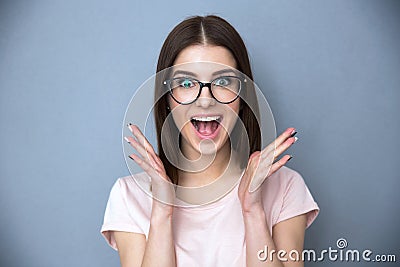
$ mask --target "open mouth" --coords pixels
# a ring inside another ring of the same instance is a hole
[[[219,128],[220,124],[222,120],[222,116],[218,115],[216,116],[194,116],[191,118],[191,122],[194,127],[199,134],[203,137],[213,136]]]

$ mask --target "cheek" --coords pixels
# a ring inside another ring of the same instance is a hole
[[[180,104],[173,100],[172,98],[169,94],[167,97],[167,103],[171,110],[172,110],[178,106]]]
[[[169,95],[168,99],[168,103],[173,120],[176,126],[179,130],[188,125],[188,122],[186,116],[188,107],[175,102]]]
[[[223,122],[225,129],[226,132],[227,130],[230,134],[236,124],[237,121],[240,120],[239,116],[238,116],[240,108],[240,103],[239,99],[232,103],[228,104],[226,108],[226,116],[227,120],[224,121],[226,122]]]
[[[233,115],[234,117],[235,115],[236,114],[239,114],[241,104],[240,99],[235,100],[233,103],[228,104],[228,107],[229,113]],[[232,113],[236,113],[235,114],[234,114]]]
[[[234,104],[233,105],[231,108],[238,114],[240,109],[241,104],[241,100],[238,98],[237,100],[230,104]]]

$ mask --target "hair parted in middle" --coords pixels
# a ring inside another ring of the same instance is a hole
[[[173,66],[176,58],[182,50],[192,45],[221,46],[229,50],[232,54],[236,62],[237,70],[243,73],[252,81],[253,77],[246,47],[238,32],[224,19],[218,16],[212,15],[206,16],[195,16],[187,18],[176,26],[168,35],[161,49],[158,60],[157,69],[157,73]],[[245,167],[248,158],[250,154],[261,149],[261,133],[258,121],[259,115],[259,110],[256,93],[254,87],[250,81],[250,86],[246,86],[243,91],[245,98],[253,102],[240,100],[240,110],[238,115],[242,122],[247,132],[238,131],[237,122],[232,131],[231,137],[235,134],[240,134],[237,137],[239,141],[231,146],[238,152],[243,151],[242,146],[249,146],[249,155],[241,155],[246,161],[241,162],[241,167]],[[159,156],[163,163],[168,176],[174,184],[178,184],[178,169],[168,160],[162,145],[163,144],[161,135],[162,129],[169,132],[169,136],[179,135],[179,131],[174,123],[167,123],[167,117],[169,113],[167,95],[161,81],[156,79],[154,113],[156,129],[158,150]],[[176,146],[176,150],[181,149]],[[168,124],[163,126],[164,122]]]

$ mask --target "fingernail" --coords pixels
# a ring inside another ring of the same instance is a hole
[[[130,131],[132,132],[133,131],[131,126],[134,125],[132,123],[128,123],[127,125]]]
[[[125,141],[129,143],[130,143],[129,139],[126,137],[124,137]]]
[[[294,128],[291,133],[291,135],[295,134],[296,130]]]
[[[293,130],[291,134],[291,137],[295,136],[297,133],[297,131]]]
[[[294,142],[292,143],[295,143],[298,139],[298,137],[294,137]]]
[[[287,161],[291,160],[293,157],[294,156],[290,156],[290,157]]]
[[[129,158],[133,160],[135,159],[129,155],[128,156]]]

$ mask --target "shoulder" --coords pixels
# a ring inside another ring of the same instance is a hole
[[[121,177],[118,178],[114,186],[117,186],[126,193],[133,193],[137,194],[137,193],[141,194],[143,193],[147,194],[150,190],[150,179],[148,175],[144,172],[140,172],[142,173],[138,173]]]
[[[263,200],[276,208],[282,206],[283,202],[285,198],[288,194],[294,194],[289,192],[292,188],[304,188],[305,184],[303,179],[301,175],[296,171],[288,167],[283,166],[264,181],[262,188]]]
[[[145,173],[137,173],[139,174],[130,175],[118,178],[112,187],[105,211],[103,224],[101,230],[102,235],[104,236],[110,246],[117,250],[115,238],[113,232],[118,231],[129,232],[143,234],[147,236],[149,228],[149,224],[151,211],[152,199],[145,191],[146,187],[149,183]]]
[[[301,174],[298,172],[288,167],[284,166],[281,167],[281,168],[270,176],[263,185],[263,190],[275,190],[273,191],[281,190],[285,191],[289,187],[294,184],[298,186],[302,184],[304,184],[305,186],[304,180]]]
[[[150,180],[145,172],[119,177],[114,184],[111,190],[108,203],[121,212],[125,209],[129,212],[135,213],[134,210],[136,209],[145,210],[151,207],[152,201],[150,190]]]
[[[286,166],[282,166],[280,169],[273,174],[272,173],[271,177],[275,176],[279,176],[282,179],[284,179],[289,180],[294,178],[292,177],[301,177],[300,173],[295,170],[290,168]]]
[[[263,185],[263,195],[264,203],[272,210],[274,210],[274,224],[292,217],[305,213],[307,214],[307,227],[311,224],[316,217],[319,211],[319,208],[313,197],[302,176],[300,173],[288,167],[284,166],[269,177]]]

